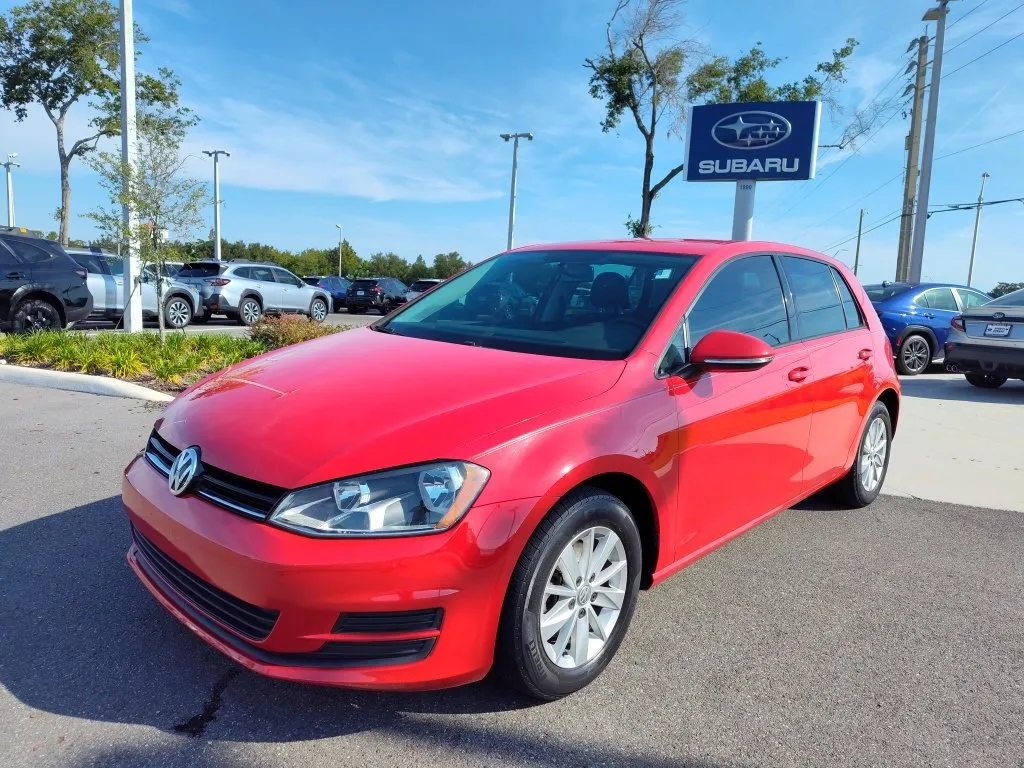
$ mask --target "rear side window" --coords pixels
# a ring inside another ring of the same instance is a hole
[[[708,333],[714,330],[730,330],[749,334],[762,339],[775,347],[790,341],[789,326],[780,281],[771,256],[760,255],[741,258],[726,265],[709,282],[689,312],[687,319],[689,334],[688,345],[691,349]]]
[[[215,277],[222,273],[225,268],[224,264],[198,263],[193,263],[189,264],[185,264],[175,277],[184,278],[210,278]]]
[[[854,298],[848,285],[840,273],[832,267],[832,275],[838,290],[845,315],[847,328],[858,328],[864,325],[859,306]]]
[[[8,245],[22,263],[31,264],[37,264],[50,261],[53,257],[51,253],[37,246],[15,239],[11,239],[6,241]]]
[[[110,273],[109,268],[101,257],[90,253],[69,253],[69,256],[78,264],[86,269],[89,273],[96,274],[106,274]]]
[[[837,288],[832,276],[832,268],[823,262],[801,257],[783,256],[782,261],[794,297],[797,334],[800,339],[814,338],[843,331],[847,328],[846,318]]]

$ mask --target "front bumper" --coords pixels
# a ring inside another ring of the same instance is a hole
[[[1018,349],[1008,346],[1002,346],[978,344],[966,344],[955,342],[948,342],[945,346],[946,357],[945,362],[948,367],[964,373],[976,373],[1013,378],[1024,378],[1024,349]]]
[[[302,682],[376,689],[421,690],[454,686],[481,679],[492,665],[495,637],[505,590],[522,542],[513,534],[535,503],[533,499],[474,508],[455,528],[442,534],[385,539],[329,540],[307,537],[235,514],[194,496],[172,496],[165,477],[140,457],[126,469],[122,487],[124,506],[134,532],[127,560],[139,578],[165,608],[207,643],[249,669],[268,676]],[[418,615],[422,620],[412,627],[405,619]],[[437,621],[422,621],[431,614]]]

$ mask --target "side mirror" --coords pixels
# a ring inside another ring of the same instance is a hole
[[[756,370],[770,363],[774,358],[774,349],[761,339],[748,334],[724,330],[717,330],[709,333],[701,339],[691,352],[690,359],[691,364],[701,370],[711,371],[718,370]]]

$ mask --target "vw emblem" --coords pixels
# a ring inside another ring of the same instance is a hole
[[[777,114],[763,111],[746,111],[733,114],[716,122],[711,131],[712,137],[719,145],[732,149],[757,149],[772,146],[780,143],[791,135],[791,126],[789,121]]]
[[[179,496],[187,490],[199,472],[200,468],[199,453],[198,447],[193,446],[185,449],[176,457],[171,466],[168,480],[169,490],[174,496]]]

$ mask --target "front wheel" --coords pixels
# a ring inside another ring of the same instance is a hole
[[[839,502],[850,508],[861,508],[870,505],[878,496],[884,483],[890,456],[890,449],[893,430],[889,411],[883,403],[876,401],[870,413],[858,445],[858,450],[853,465],[847,475],[835,484],[832,489]]]
[[[613,657],[626,633],[636,604],[641,575],[641,545],[639,532],[631,513],[619,499],[595,488],[582,488],[559,502],[542,522],[529,540],[512,576],[501,618],[495,664],[504,681],[535,699],[551,701],[577,691],[596,679]]]
[[[326,303],[323,299],[317,298],[313,300],[310,309],[310,318],[317,322],[322,322],[327,318],[328,310]]]
[[[175,296],[168,300],[165,306],[165,322],[167,326],[173,329],[182,329],[188,326],[192,319],[193,313],[190,303],[181,297]]]
[[[1006,377],[995,376],[991,375],[974,373],[967,373],[965,376],[967,382],[976,387],[987,389],[995,389],[1001,387],[1007,381]]]

